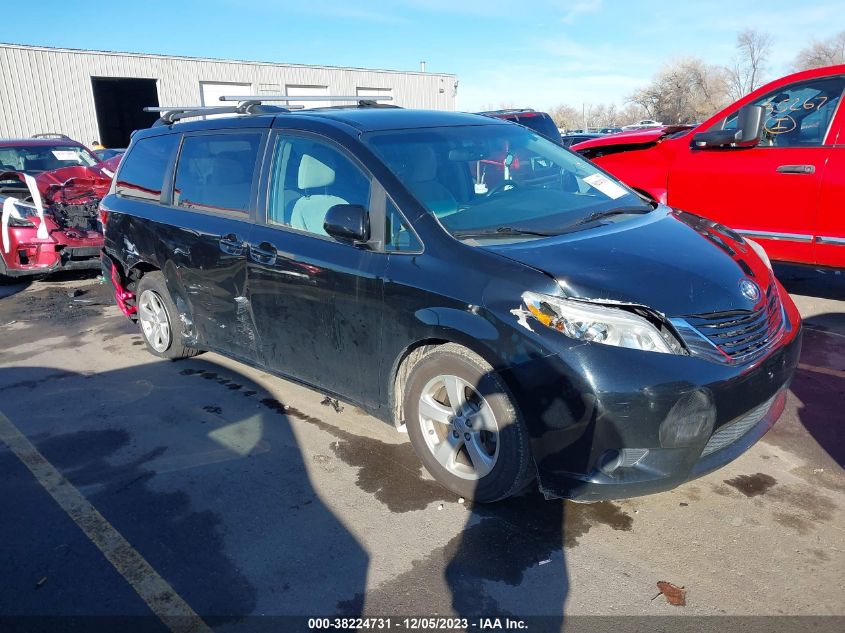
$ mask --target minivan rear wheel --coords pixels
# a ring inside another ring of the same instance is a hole
[[[411,442],[427,470],[440,483],[460,496],[480,502],[492,502],[511,496],[523,490],[533,480],[534,468],[529,446],[529,439],[513,396],[501,378],[486,361],[468,349],[455,344],[445,344],[435,348],[416,363],[406,380],[403,404],[406,425]]]
[[[174,360],[198,355],[199,350],[184,345],[177,317],[178,312],[166,287],[163,275],[158,271],[146,273],[137,284],[136,299],[138,322],[148,351],[157,356]]]

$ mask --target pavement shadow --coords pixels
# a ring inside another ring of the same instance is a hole
[[[790,294],[794,294],[834,300],[845,300],[845,271],[839,269],[825,268],[816,268],[809,266],[781,263],[773,263],[773,269],[777,278]]]
[[[632,518],[611,502],[581,504],[559,499],[544,499],[535,480],[523,494],[495,503],[472,505],[470,515],[445,569],[445,578],[451,590],[453,607],[456,613],[477,623],[480,618],[502,618],[501,628],[512,628],[504,619],[525,623],[532,631],[557,632],[564,630],[564,613],[570,585],[565,552],[577,546],[580,538],[594,526],[604,524],[616,530],[631,530]],[[579,455],[591,454],[593,440],[597,432],[596,409],[588,402],[578,402],[562,397],[564,393],[573,393],[572,389],[560,385],[553,392],[540,389],[531,395],[534,408],[529,414],[536,419],[554,420],[560,425],[558,432],[547,432],[545,437],[562,451],[575,446]],[[614,445],[612,429],[605,428],[600,431],[604,442]],[[489,401],[489,380],[486,393],[482,384],[486,376],[473,387]],[[555,441],[558,436],[568,439]]]
[[[802,424],[815,440],[841,468],[845,468],[845,436],[842,432],[842,404],[845,400],[845,379],[842,375],[842,359],[845,354],[845,340],[838,336],[832,336],[826,332],[805,328],[803,336],[801,362],[795,374],[789,390],[803,403],[798,412],[799,418]],[[820,316],[825,323],[824,317],[836,318],[838,322],[843,315],[836,314],[825,314]],[[839,332],[845,332],[845,322],[843,328]],[[804,324],[810,324],[809,318]],[[829,372],[823,372],[827,369],[833,369]]]
[[[123,369],[85,374],[44,367],[0,368],[0,400],[3,412],[202,618],[228,631],[253,630],[258,624],[291,631],[289,621],[247,618],[255,614],[310,616],[325,614],[328,606],[365,592],[368,554],[314,491],[288,417],[260,403],[261,388],[244,375],[227,368],[223,377],[218,366],[199,357],[183,363],[154,362]],[[39,512],[22,518],[15,532],[33,530],[4,559],[3,613],[35,615],[123,615],[145,609],[119,600],[125,587],[99,552],[70,561],[61,553],[70,546],[40,524]],[[88,592],[89,578],[106,574],[104,567],[114,576],[115,589]],[[17,496],[23,479],[33,489],[31,474],[17,467],[15,485],[5,493]],[[42,509],[65,518],[48,497]],[[15,464],[0,465],[0,479],[7,476]],[[37,587],[32,575],[49,577],[50,581]],[[16,507],[15,499],[5,499],[3,507]]]

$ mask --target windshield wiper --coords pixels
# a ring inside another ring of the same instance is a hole
[[[651,206],[625,206],[613,208],[608,210],[595,212],[575,222],[568,226],[578,226],[609,217],[617,215],[634,214],[647,214],[655,209]]]
[[[512,236],[527,235],[542,237],[549,237],[559,234],[556,232],[544,232],[516,227],[500,226],[493,229],[488,229],[478,230],[474,229],[462,231],[456,231],[452,234],[457,238],[478,237]]]

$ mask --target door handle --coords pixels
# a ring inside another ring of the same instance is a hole
[[[251,258],[258,263],[266,265],[272,265],[275,263],[277,255],[277,250],[275,246],[268,242],[264,241],[257,246],[250,244],[249,249],[249,253]]]
[[[815,173],[815,165],[781,165],[775,170],[779,173],[800,174],[804,174],[809,175]]]
[[[238,256],[242,255],[246,244],[240,237],[233,233],[227,235],[220,238],[219,243],[219,247],[221,251],[229,255]]]

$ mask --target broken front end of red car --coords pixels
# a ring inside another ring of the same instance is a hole
[[[103,243],[102,226],[98,213],[99,202],[108,192],[113,174],[105,167],[78,167],[74,166],[33,175],[8,171],[0,174],[0,203],[2,207],[2,243],[0,247],[0,277],[17,277],[46,274],[62,270],[100,269],[99,256]]]

